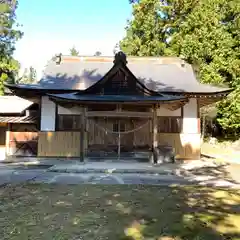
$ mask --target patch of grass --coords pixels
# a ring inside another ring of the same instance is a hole
[[[240,155],[238,151],[237,153],[232,147],[227,145],[228,144],[221,143],[215,144],[211,144],[207,142],[204,142],[201,146],[201,150],[203,154],[207,154],[221,156],[227,156],[237,158],[239,156],[240,159]]]
[[[87,240],[100,239],[127,240],[158,239],[166,240],[181,239],[192,240],[207,239],[211,240],[226,239],[240,239],[240,192],[236,190],[219,190],[201,187],[176,187],[109,185],[83,185],[73,186],[34,184],[28,184],[23,186],[10,186],[0,189],[0,239],[16,240],[37,239],[72,240],[82,239]]]
[[[231,150],[227,148],[220,148],[219,146],[207,143],[203,143],[201,146],[201,149],[203,153],[207,154],[211,154],[215,155],[215,154],[219,155],[223,154],[223,155],[227,154],[231,154],[232,150]]]

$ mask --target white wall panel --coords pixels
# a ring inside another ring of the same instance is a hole
[[[49,97],[45,96],[43,96],[41,100],[41,131],[55,131],[55,112],[56,110],[55,103],[49,100]]]
[[[183,133],[198,133],[198,118],[197,99],[192,97],[186,105],[184,105],[183,114]]]

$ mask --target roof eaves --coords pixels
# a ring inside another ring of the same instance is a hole
[[[21,114],[31,106],[35,103],[34,102],[22,98],[17,96],[1,96],[0,99],[0,114]]]
[[[29,91],[34,92],[34,91],[44,95],[48,93],[64,93],[62,92],[70,93],[78,91],[79,92],[84,92],[85,90],[68,89],[62,89],[46,88],[39,86],[39,88],[35,87],[28,87],[15,84],[5,84],[5,86],[9,88],[11,91],[18,90]]]
[[[37,119],[38,119],[37,116],[13,116],[9,117],[5,116],[0,116],[0,122],[3,123],[36,123]]]
[[[105,100],[111,98],[111,100],[115,101],[124,101],[128,99],[135,101],[135,98],[138,97],[134,95],[134,97],[134,98],[130,98],[133,97],[133,96],[129,95],[92,95],[88,94],[90,95],[83,95],[87,101],[94,98]],[[186,97],[182,96],[173,96],[165,94],[160,95],[162,96],[146,96],[140,97],[143,100],[150,100],[156,98],[162,98],[160,101],[170,102],[175,101],[188,100]],[[76,91],[75,93],[65,94],[47,94],[50,98],[50,99],[52,98],[56,100],[68,100],[77,101],[80,100],[74,97],[73,99],[72,97],[74,95],[78,96],[77,95],[81,98],[77,93]],[[80,99],[81,101],[85,101],[84,99]]]
[[[218,95],[218,96],[220,95],[225,96],[232,92],[234,90],[232,89],[224,89],[221,91],[204,92],[192,92],[176,91],[162,91],[164,92],[159,91],[158,93],[165,94],[174,95],[178,95],[195,96],[209,96]]]

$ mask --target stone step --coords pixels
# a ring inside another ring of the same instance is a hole
[[[139,152],[122,152],[121,151],[120,156],[127,157],[150,157],[148,156],[152,153],[151,152],[143,151]],[[99,151],[95,151],[93,152],[89,152],[88,151],[87,156],[111,156],[109,157],[114,156],[118,156],[118,153],[116,152],[109,152]]]
[[[150,152],[122,152],[119,157],[117,153],[115,152],[90,152],[92,153],[88,153],[87,156],[88,161],[103,161],[103,158],[105,161],[109,159],[112,161],[124,161],[143,162],[149,162],[150,156]]]

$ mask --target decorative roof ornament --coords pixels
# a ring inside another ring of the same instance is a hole
[[[125,66],[127,63],[127,58],[125,53],[121,51],[120,51],[116,53],[115,56],[114,60],[114,64],[123,63]]]

